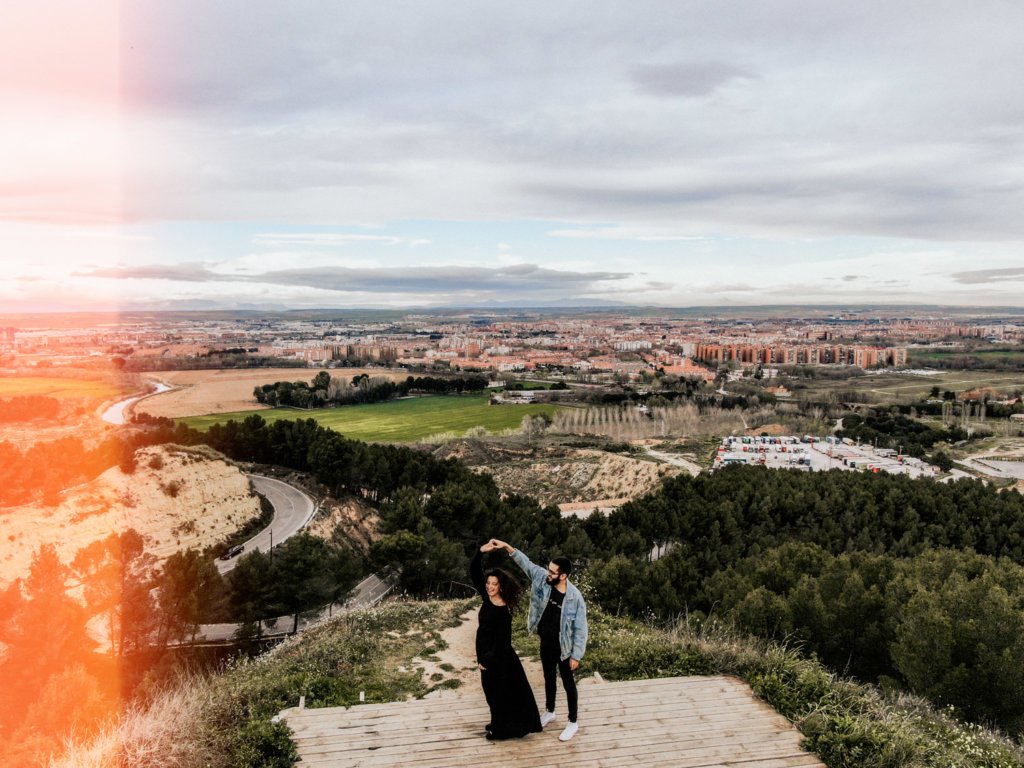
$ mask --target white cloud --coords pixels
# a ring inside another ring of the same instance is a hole
[[[252,241],[254,245],[268,246],[273,247],[303,245],[323,247],[344,246],[354,243],[378,243],[388,245],[398,245],[404,242],[402,238],[392,236],[357,234],[329,233],[257,233],[252,236]],[[422,240],[416,244],[422,244]]]
[[[23,5],[5,21],[18,33],[0,52],[0,107],[11,116],[0,128],[0,164],[9,174],[0,188],[0,218],[65,226],[63,240],[0,232],[0,250],[18,256],[28,276],[42,269],[202,263],[219,275],[260,275],[291,266],[352,269],[360,281],[383,267],[473,270],[529,262],[540,270],[630,274],[612,283],[614,290],[711,303],[749,283],[773,299],[790,289],[793,301],[856,300],[891,291],[919,300],[1004,301],[1018,282],[1012,273],[1024,232],[1024,138],[1024,59],[1018,54],[1024,4],[941,4],[915,14],[878,0],[849,5],[793,0],[767,4],[743,0],[727,15],[714,0],[655,0],[640,11],[626,0],[565,0],[556,11],[535,1],[482,8],[469,0],[440,3],[308,0],[299,14],[287,4],[242,2],[100,3],[54,27],[48,0]],[[366,296],[413,296],[382,280]],[[192,282],[193,290],[225,291],[223,282]],[[520,238],[516,224],[551,223]]]

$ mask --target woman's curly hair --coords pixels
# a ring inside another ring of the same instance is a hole
[[[487,578],[493,576],[498,579],[499,587],[499,594],[508,606],[511,613],[514,613],[519,603],[523,588],[519,581],[501,568],[494,568],[487,571],[484,575],[485,583]]]

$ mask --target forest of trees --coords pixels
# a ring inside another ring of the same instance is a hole
[[[408,377],[403,381],[396,382],[386,377],[372,377],[365,373],[352,376],[350,380],[345,377],[333,377],[326,371],[320,371],[309,384],[303,381],[282,381],[258,386],[253,390],[257,402],[275,407],[282,406],[309,408],[381,402],[414,393],[435,394],[457,394],[483,391],[489,382],[484,376],[452,377]]]
[[[960,371],[969,370],[1024,371],[1024,347],[1006,344],[996,345],[986,343],[967,343],[960,349],[954,350],[916,349],[911,346],[908,356],[908,365]]]
[[[843,417],[843,429],[836,433],[839,438],[848,438],[885,448],[902,449],[902,452],[915,457],[922,457],[938,442],[954,442],[968,439],[968,432],[958,427],[936,429],[900,413],[896,409],[863,415],[855,414]]]
[[[1024,552],[1024,496],[968,479],[946,484],[900,476],[837,472],[813,474],[735,466],[712,475],[669,479],[658,491],[624,506],[606,519],[593,516],[583,523],[593,548],[589,575],[599,601],[611,610],[668,618],[684,611],[723,614],[756,634],[795,638],[841,671],[873,681],[887,680],[1018,733],[1024,725],[1024,680],[1010,669],[1021,650],[1018,629],[1024,627],[1024,598],[1020,590]],[[670,545],[667,556],[649,563],[647,555],[655,545]]]
[[[116,366],[128,372],[138,372],[180,370],[232,369],[267,368],[306,368],[305,361],[290,357],[260,356],[242,352],[212,351],[208,354],[199,356],[189,355],[151,355],[120,357],[115,357],[113,361]]]

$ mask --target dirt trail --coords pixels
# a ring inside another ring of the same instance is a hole
[[[447,646],[430,659],[418,658],[414,661],[417,667],[422,667],[425,682],[436,683],[429,678],[436,673],[444,675],[444,680],[458,680],[461,684],[455,689],[440,689],[428,695],[432,698],[452,698],[478,695],[482,698],[479,673],[475,658],[475,637],[479,607],[475,605],[460,617],[460,625],[443,630],[441,636]],[[543,675],[539,661],[522,657],[522,662],[539,704],[543,704]],[[524,621],[520,615],[516,620]]]

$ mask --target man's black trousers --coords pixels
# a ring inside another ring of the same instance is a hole
[[[556,672],[561,678],[566,694],[568,709],[568,718],[570,722],[576,722],[578,698],[576,685],[569,659],[561,660],[559,646],[542,643],[540,651],[545,687],[546,709],[550,712],[555,710],[556,689],[557,685]]]

